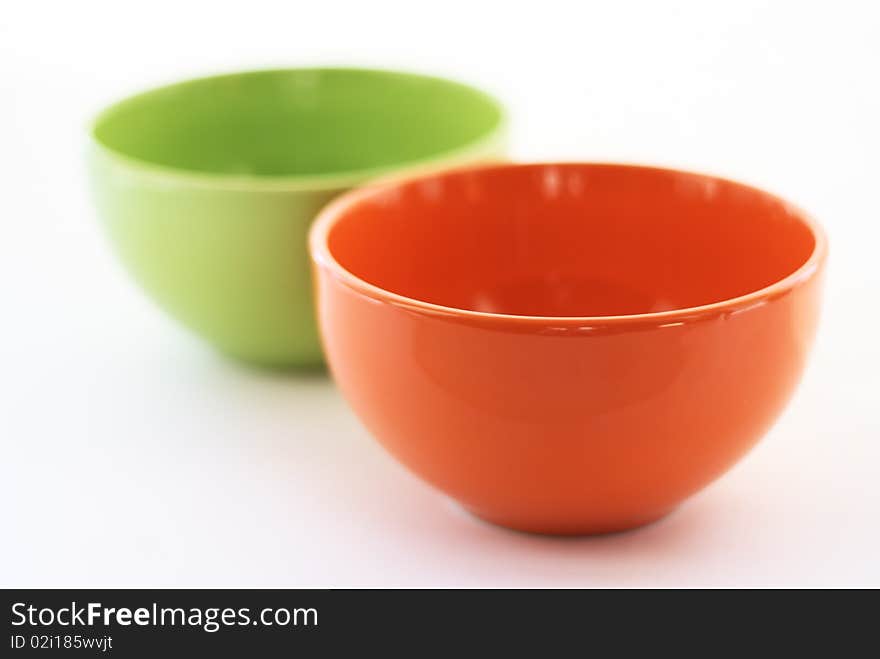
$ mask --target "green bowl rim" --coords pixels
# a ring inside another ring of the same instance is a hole
[[[87,129],[92,147],[99,153],[123,166],[141,170],[141,174],[161,179],[171,179],[194,185],[243,189],[296,190],[318,191],[350,188],[368,180],[380,178],[406,170],[428,169],[467,160],[469,155],[489,154],[492,148],[503,144],[509,125],[508,114],[503,104],[492,95],[475,86],[441,76],[391,69],[339,66],[306,66],[253,69],[194,77],[154,87],[129,95],[106,106],[91,119]],[[214,80],[291,72],[338,72],[384,76],[405,77],[437,82],[466,89],[494,108],[498,114],[498,121],[480,137],[461,146],[434,154],[428,157],[376,167],[342,171],[323,174],[306,174],[271,176],[261,176],[205,172],[165,165],[128,155],[103,143],[96,135],[97,127],[112,114],[125,106],[139,101],[150,95],[209,80]]]

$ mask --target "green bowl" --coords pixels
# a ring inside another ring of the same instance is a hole
[[[439,78],[377,70],[324,68],[257,71],[192,80],[146,92],[111,106],[99,115],[92,126],[88,161],[96,205],[113,244],[133,277],[166,311],[227,354],[252,362],[277,366],[311,366],[324,362],[314,315],[306,238],[313,216],[336,194],[374,178],[405,171],[449,167],[503,156],[506,115],[498,102],[477,89]]]

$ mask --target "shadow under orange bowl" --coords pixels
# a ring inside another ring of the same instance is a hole
[[[817,322],[826,243],[819,225],[785,201],[754,188],[710,176],[646,167],[592,164],[497,165],[446,173],[348,193],[325,209],[313,227],[310,242],[316,277],[318,316],[330,368],[342,392],[368,429],[405,466],[482,518],[513,529],[554,534],[600,533],[627,529],[659,519],[733,465],[764,434],[787,403],[802,372]]]

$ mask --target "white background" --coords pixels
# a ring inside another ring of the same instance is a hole
[[[876,2],[637,2],[278,2],[7,2],[0,18],[0,579],[0,585],[519,586],[880,586],[880,29]],[[678,166],[735,177],[785,195],[820,218],[831,236],[831,257],[824,319],[809,370],[791,406],[765,440],[735,469],[664,521],[640,531],[599,538],[552,539],[507,532],[476,522],[399,467],[368,437],[326,379],[259,372],[226,362],[159,313],[122,274],[98,229],[84,186],[82,160],[85,121],[105,103],[153,84],[232,69],[318,63],[395,67],[452,76],[486,87],[507,103],[513,118],[512,153],[516,158],[618,160]]]

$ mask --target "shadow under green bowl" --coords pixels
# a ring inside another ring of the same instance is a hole
[[[315,320],[306,236],[314,215],[335,195],[372,179],[410,170],[438,169],[502,157],[505,144],[505,114],[498,102],[477,89],[441,78],[377,70],[324,68],[256,71],[197,79],[146,92],[108,107],[93,123],[88,157],[91,183],[99,214],[124,265],[141,286],[167,312],[227,354],[246,361],[273,366],[313,366],[324,361]]]

